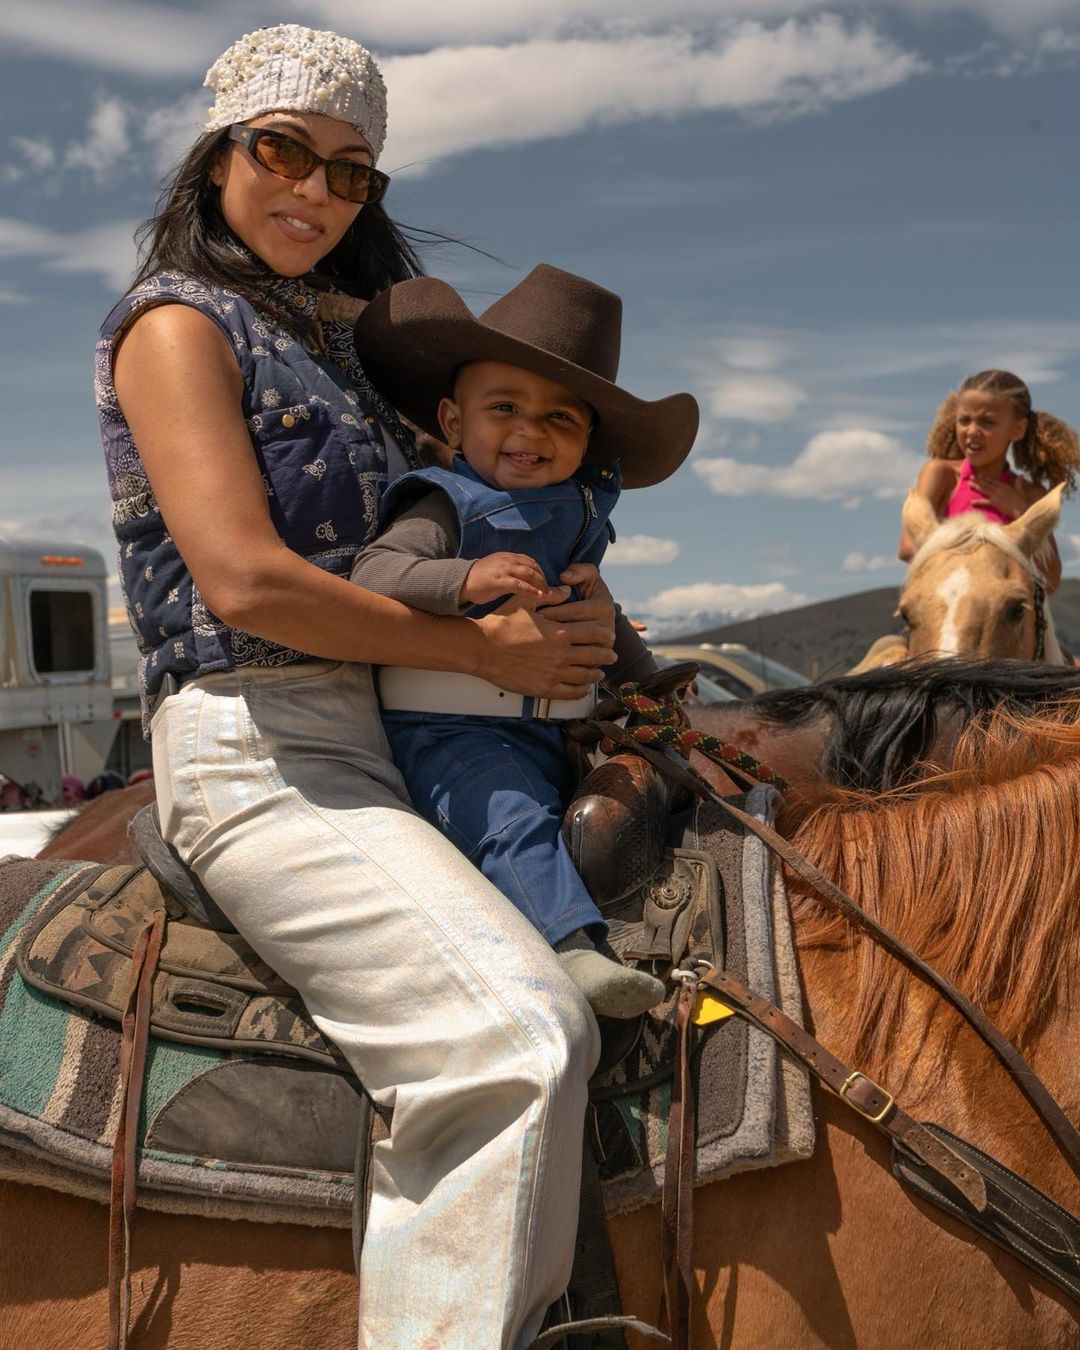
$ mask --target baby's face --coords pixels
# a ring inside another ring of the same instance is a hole
[[[592,408],[564,387],[517,366],[495,361],[478,361],[467,364],[458,373],[452,399],[443,399],[437,411],[447,445],[461,452],[474,471],[489,484],[504,489],[545,486],[567,480],[580,465],[587,447],[593,416]]]

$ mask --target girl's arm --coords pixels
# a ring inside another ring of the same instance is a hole
[[[471,673],[518,692],[563,699],[581,696],[612,659],[613,607],[602,599],[568,604],[536,614],[525,607],[476,619],[431,616],[325,573],[285,546],[271,523],[265,490],[241,411],[242,378],[224,336],[208,318],[187,305],[164,305],[146,312],[130,327],[115,358],[116,392],[169,532],[210,609],[228,625],[320,658],[402,665]]]
[[[930,458],[921,468],[914,488],[929,499],[939,519],[944,516],[948,501],[957,481],[957,470],[952,461]],[[916,550],[902,527],[898,545],[898,556],[902,561],[909,562]]]

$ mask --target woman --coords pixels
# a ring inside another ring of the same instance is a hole
[[[385,92],[377,67],[362,46],[332,34],[284,24],[239,39],[206,76],[216,99],[207,128],[175,176],[152,227],[151,251],[134,287],[105,320],[98,352],[98,398],[126,599],[144,654],[145,694],[163,831],[263,958],[299,989],[319,1026],[337,1042],[376,1101],[394,1108],[392,1140],[376,1149],[372,1202],[360,1277],[360,1345],[379,1347],[524,1346],[567,1281],[574,1231],[585,1085],[597,1054],[595,1022],[540,935],[412,810],[382,733],[368,661],[475,673],[515,691],[557,698],[578,697],[611,659],[612,606],[587,602],[478,620],[432,617],[348,583],[353,554],[372,535],[386,474],[412,463],[407,432],[360,371],[351,343],[357,300],[419,269],[378,203],[387,181],[374,167],[385,133]]]

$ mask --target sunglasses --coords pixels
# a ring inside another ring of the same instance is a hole
[[[227,138],[243,145],[256,162],[276,175],[291,180],[305,180],[319,165],[325,168],[327,188],[332,193],[352,203],[374,204],[383,198],[390,182],[389,176],[369,165],[346,159],[326,159],[292,137],[271,129],[234,124],[228,128]]]

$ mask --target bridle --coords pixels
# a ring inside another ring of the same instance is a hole
[[[1033,574],[1033,601],[1035,632],[1035,641],[1034,660],[1041,661],[1045,659],[1045,652],[1047,625],[1046,610],[1046,593],[1044,585],[1037,574]]]

